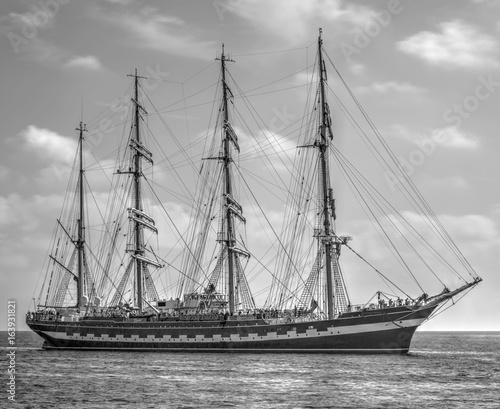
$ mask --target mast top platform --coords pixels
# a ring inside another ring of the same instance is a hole
[[[86,124],[83,124],[82,120],[81,122],[80,120],[79,125],[75,130],[82,132],[87,132]]]
[[[224,43],[222,43],[222,52],[220,57],[216,57],[215,60],[217,61],[232,62],[236,62],[232,58],[225,55],[224,50]]]

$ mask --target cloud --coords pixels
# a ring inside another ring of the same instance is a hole
[[[491,251],[490,256],[494,259],[496,253],[494,249],[500,245],[500,234],[496,222],[487,216],[476,214],[470,214],[466,215],[444,215],[438,216],[443,223],[452,237],[458,241],[466,242],[468,246],[472,245],[478,249],[481,249],[486,252],[487,248]]]
[[[430,177],[426,177],[424,184],[433,188],[434,189],[443,189],[462,190],[470,187],[470,183],[462,177],[456,176],[452,176],[450,177],[446,177],[437,179]]]
[[[16,31],[17,34],[23,36],[27,39],[35,37],[40,30],[47,28],[53,28],[54,24],[54,18],[59,8],[55,12],[47,13],[47,11],[42,9],[36,5],[32,5],[29,12],[21,13],[12,12],[0,17],[0,31],[4,32],[9,31]]]
[[[448,127],[422,131],[418,130],[412,130],[404,126],[398,125],[392,125],[388,133],[404,139],[421,146],[427,141],[435,146],[439,146],[457,149],[477,149],[480,145],[480,141],[478,137],[472,134],[467,133],[457,127],[452,126]]]
[[[310,33],[311,23],[318,27],[334,22],[345,22],[363,26],[374,19],[374,13],[372,9],[365,6],[360,6],[337,0],[312,1],[294,0],[269,1],[263,0],[247,0],[238,2],[230,1],[230,7],[219,10],[219,17],[224,20],[232,13],[243,19],[249,21],[256,26],[273,32],[273,35],[295,43],[299,43],[306,39],[312,38],[316,33]]]
[[[67,58],[68,53],[52,42],[47,40],[42,37],[45,32],[54,28],[55,22],[55,17],[59,9],[52,10],[52,12],[48,13],[37,6],[32,6],[31,12],[21,13],[10,13],[0,18],[0,32],[6,35],[9,40],[12,50],[22,58],[42,64],[59,64]],[[90,60],[85,61],[83,59],[92,57],[73,57],[65,64],[68,66],[81,65],[86,62],[89,69],[91,64]]]
[[[379,225],[388,235],[407,265],[412,270],[423,289],[429,294],[438,294],[443,288],[440,280],[452,290],[463,284],[444,262],[443,257],[462,277],[471,279],[464,265],[457,259],[457,253],[430,227],[428,218],[414,211],[403,211],[399,214],[411,225],[411,229],[394,214],[386,214],[378,218]],[[436,216],[442,223],[459,249],[477,271],[497,271],[498,262],[493,255],[500,244],[500,235],[496,223],[489,217],[477,214],[458,214],[440,213]],[[391,280],[410,294],[415,295],[421,294],[419,289],[413,285],[413,281],[402,269],[396,253],[391,252],[385,235],[375,230],[370,222],[361,217],[354,221],[342,222],[341,232],[353,237],[352,247]],[[380,285],[374,274],[371,273],[345,248],[342,252],[342,259],[345,270],[350,273],[346,276],[348,283],[357,283],[357,298],[360,302],[359,293],[365,292],[366,296],[371,296],[372,287]],[[439,281],[426,266],[439,276]],[[422,236],[414,235],[414,228]]]
[[[6,16],[0,17],[0,33],[4,33],[8,38],[14,52],[27,59],[39,63],[45,63],[61,65],[67,68],[73,68],[78,67],[93,70],[97,70],[101,68],[101,62],[94,56],[74,56],[68,59],[68,52],[63,50],[52,42],[42,38],[42,36],[47,29],[53,29],[55,24],[55,18],[60,6],[55,9],[51,9],[50,12],[37,6],[32,6],[31,12],[21,13],[10,13]],[[65,64],[61,64],[65,60],[67,60]]]
[[[478,138],[474,135],[468,134],[461,130],[457,127],[445,127],[447,128],[434,129],[431,134],[431,136],[434,140],[441,141],[442,146],[459,149],[477,149],[480,145]]]
[[[190,213],[190,209],[178,203],[170,202],[165,202],[160,205],[154,204],[149,204],[150,214],[151,216],[155,216],[155,220],[161,242],[160,247],[163,252],[168,253],[174,249],[179,250],[185,248],[187,233],[189,232],[192,221]],[[168,214],[168,217],[164,217],[164,213]],[[171,221],[175,221],[173,226]]]
[[[285,137],[279,132],[285,131],[292,122],[287,122],[286,116],[283,121],[279,116],[274,116],[271,120],[269,126],[270,129],[264,130],[251,135],[236,127],[235,130],[238,136],[242,154],[239,159],[243,162],[254,160],[261,160],[265,169],[272,167],[275,170],[280,170],[288,172],[293,162],[293,158],[297,151],[297,147],[296,142]],[[286,106],[280,111],[276,110],[272,111],[280,113],[286,112]],[[297,119],[292,118],[292,121]]]
[[[469,69],[498,67],[498,62],[491,55],[497,52],[497,42],[491,37],[480,32],[476,27],[467,24],[459,20],[455,20],[448,22],[444,22],[439,25],[441,31],[437,32],[423,31],[405,39],[397,44],[398,49],[409,54],[414,55],[433,65],[443,65],[449,67],[456,67]]]
[[[32,5],[29,12],[23,13],[18,13],[12,12],[0,17],[0,32],[6,35],[14,52],[23,56],[38,61],[52,61],[60,56],[61,52],[58,47],[39,37],[48,29],[53,29],[55,24],[55,18],[61,6],[56,2],[57,8],[43,9],[36,5]]]
[[[0,196],[0,227],[4,228],[15,226],[17,232],[13,233],[10,228],[6,229],[10,234],[17,234],[20,232],[37,232],[37,229],[47,221],[47,212],[52,211],[55,216],[60,209],[63,198],[62,195],[51,194],[47,196],[35,195],[29,198],[23,197],[18,194],[11,194],[5,197]]]
[[[94,56],[89,55],[87,56],[73,56],[65,63],[65,67],[70,68],[81,68],[91,70],[99,70],[102,68],[101,63],[98,58]]]
[[[358,87],[357,90],[359,92],[372,92],[385,93],[392,92],[409,93],[416,94],[424,92],[424,89],[413,85],[407,82],[388,81],[386,82],[375,82],[368,86]]]
[[[26,129],[21,132],[20,135],[26,145],[26,147],[34,152],[41,158],[47,161],[57,161],[66,164],[72,164],[77,147],[77,142],[76,137],[72,139],[58,134],[47,129],[39,128],[30,124]]]
[[[352,63],[349,67],[352,73],[353,73],[356,75],[362,75],[365,71],[366,67],[364,65],[357,63],[353,64]]]
[[[444,213],[436,215],[449,235],[458,247],[463,255],[468,259],[472,266],[480,271],[487,266],[487,271],[492,269],[496,271],[498,264],[498,260],[496,256],[496,250],[500,245],[500,234],[497,223],[488,216],[477,214],[454,214]],[[442,238],[434,234],[429,227],[425,217],[412,211],[406,211],[402,213],[404,217],[415,229],[421,233],[425,240],[426,245],[430,246],[440,253],[453,266],[465,277],[470,277],[465,271],[461,262],[456,259],[456,252],[443,242]],[[438,267],[440,263],[432,264],[436,272],[440,271]],[[450,273],[444,273],[447,270],[441,270],[444,275],[440,278],[446,278]],[[430,256],[426,261],[431,262]]]
[[[48,129],[40,128],[30,124],[26,129],[20,132],[19,135],[23,143],[23,148],[31,154],[37,157],[42,167],[37,168],[35,174],[29,177],[39,186],[53,188],[55,182],[60,183],[66,183],[76,165],[75,161],[78,148],[78,137],[75,130],[75,136],[71,137],[66,137]],[[106,173],[112,172],[116,167],[115,157],[99,161],[99,168],[108,175],[104,177],[102,172],[91,172],[85,175],[94,192],[101,191],[108,191],[109,187],[108,178],[112,176]],[[86,135],[84,143],[83,154],[84,167],[92,167],[95,163],[96,159],[93,153],[102,148],[101,144],[102,140],[96,139]]]
[[[147,47],[162,52],[193,58],[197,58],[206,59],[213,58],[213,51],[216,44],[214,41],[207,41],[202,39],[203,33],[199,32],[195,27],[189,26],[182,20],[176,17],[159,13],[156,8],[147,6],[142,8],[139,14],[126,11],[113,14],[101,14],[97,17],[102,19],[107,23],[113,24],[129,32],[131,41],[137,46],[143,48]]]

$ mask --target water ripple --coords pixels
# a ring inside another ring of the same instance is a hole
[[[39,339],[33,333],[21,333],[16,358],[16,388],[19,408],[155,408],[374,408],[497,408],[500,394],[500,333],[487,334],[465,333],[417,333],[412,344],[412,352],[406,356],[364,355],[209,354],[58,351],[41,351]]]

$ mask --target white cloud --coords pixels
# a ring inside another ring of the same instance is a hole
[[[474,149],[478,148],[480,144],[478,139],[476,136],[466,133],[457,127],[445,127],[447,128],[433,129],[431,136],[434,140],[439,141],[439,143],[446,147],[461,149]]]
[[[178,203],[170,202],[165,202],[160,205],[154,205],[150,204],[150,215],[155,217],[155,221],[159,232],[161,250],[167,253],[175,249],[180,250],[186,247],[186,240],[192,221],[190,213],[190,209]],[[171,220],[174,221],[175,225],[171,226]],[[162,216],[166,212],[169,217]]]
[[[497,51],[497,43],[494,38],[482,33],[475,27],[458,20],[447,22],[440,23],[440,32],[423,31],[405,39],[397,44],[398,48],[402,51],[416,56],[434,65],[444,65],[448,67],[457,67],[470,69],[498,67],[499,63],[493,56]]]
[[[269,130],[264,130],[253,135],[246,134],[243,130],[236,128],[235,130],[239,138],[242,154],[240,160],[245,161],[260,158],[266,158],[263,161],[266,168],[271,166],[276,170],[284,170],[288,172],[293,160],[294,155],[297,153],[297,146],[295,142],[286,138],[280,134],[281,128],[286,129],[285,127],[291,123],[282,121],[278,116],[274,116],[271,120]],[[286,112],[286,107],[280,111],[276,110],[278,113]]]
[[[182,20],[176,17],[163,14],[160,14],[156,8],[148,6],[143,8],[140,13],[132,13],[127,11],[114,14],[101,14],[97,17],[103,19],[106,23],[110,23],[120,27],[127,31],[131,34],[131,41],[137,46],[144,48],[150,48],[159,51],[179,55],[186,57],[208,59],[213,57],[213,51],[216,44],[215,42],[202,39],[202,33],[197,33],[196,27],[190,27]]]
[[[221,18],[226,19],[230,14],[234,14],[241,18],[251,22],[260,28],[272,31],[274,35],[294,43],[299,43],[306,39],[314,38],[315,34],[310,32],[311,23],[318,27],[334,22],[346,22],[357,25],[364,26],[374,19],[374,13],[372,9],[365,6],[354,5],[340,0],[309,1],[297,0],[282,0],[270,2],[266,0],[246,0],[237,2],[230,2],[230,7],[219,11]]]
[[[72,139],[58,134],[50,130],[41,128],[31,125],[29,125],[20,135],[28,148],[33,151],[41,158],[48,162],[53,161],[57,161],[66,164],[72,164],[74,159],[77,146],[76,138]]]
[[[368,86],[358,87],[357,90],[359,92],[373,92],[386,93],[390,92],[411,93],[415,94],[424,92],[424,89],[411,84],[407,82],[388,81],[386,82],[375,82]]]
[[[358,76],[363,74],[366,68],[364,65],[357,63],[353,64],[352,63],[349,67],[351,71],[352,72],[356,75],[358,75]]]
[[[310,84],[313,79],[311,73],[303,71],[296,74],[292,77],[292,85],[295,86],[301,86],[305,85]]]
[[[24,143],[24,148],[32,154],[36,155],[43,167],[37,168],[35,176],[30,176],[34,182],[39,186],[47,186],[52,187],[55,182],[65,184],[75,166],[75,162],[78,146],[78,136],[67,137],[50,130],[31,125],[18,134]],[[95,157],[91,151],[95,151],[100,148],[101,141],[97,140],[92,141],[92,137],[86,137],[84,145],[83,154],[84,166],[95,164]],[[107,191],[109,188],[108,179],[111,175],[104,176],[99,172],[90,172],[86,177],[95,192],[102,190]],[[99,166],[105,173],[114,171],[116,164],[114,158],[99,161]]]
[[[420,146],[428,141],[430,143],[435,147],[443,146],[444,147],[458,149],[475,149],[479,148],[480,144],[479,138],[473,134],[469,134],[458,128],[453,126],[442,128],[438,128],[430,130],[413,130],[401,125],[392,125],[390,128],[389,133],[396,136],[416,144]]]
[[[102,68],[101,63],[98,58],[94,56],[89,55],[87,56],[73,56],[66,62],[65,67],[70,68],[80,68],[92,70],[99,70]]]
[[[495,221],[484,215],[470,214],[468,215],[442,215],[440,218],[452,237],[458,240],[466,240],[470,243],[476,243],[478,248],[489,249],[499,248],[500,240],[500,234]]]

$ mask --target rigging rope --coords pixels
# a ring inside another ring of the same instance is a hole
[[[328,59],[348,92],[375,135],[384,148],[386,152],[409,186],[416,196],[412,196],[410,192],[403,186],[415,204],[422,212],[422,213],[434,228],[439,237],[444,241],[462,264],[473,278],[477,277],[477,274],[458,248],[447,231],[439,220],[437,216],[432,210],[427,202],[395,156],[366,112],[363,108],[325,50]],[[391,168],[385,159],[381,155],[376,148],[372,145],[389,169]],[[398,189],[400,189],[400,184],[397,184]],[[420,203],[416,200],[420,200]],[[372,143],[368,140],[371,145]]]
[[[387,277],[376,268],[358,253],[350,246],[346,243],[343,244],[348,248],[356,255],[368,265],[375,271],[384,279],[388,281],[390,283],[409,298],[411,298],[411,296],[409,295],[399,287]]]

